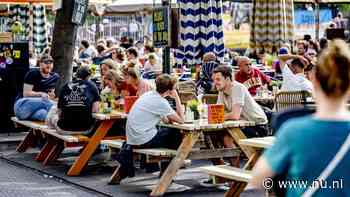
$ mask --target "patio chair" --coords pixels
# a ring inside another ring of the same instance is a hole
[[[306,91],[284,91],[278,93],[275,98],[275,106],[276,112],[278,112],[289,109],[300,107],[305,107],[306,102],[306,98],[311,94]]]
[[[216,94],[204,94],[202,97],[201,101],[203,102],[201,103],[210,104],[215,104],[217,103],[218,95]]]
[[[197,100],[197,97],[195,93],[193,92],[183,91],[179,91],[179,96],[181,101],[181,105],[182,104],[186,105],[188,101],[193,100],[193,99]]]
[[[197,95],[197,91],[195,82],[191,80],[187,80],[189,81],[178,82],[177,85],[177,90],[180,92],[192,92],[196,95]]]

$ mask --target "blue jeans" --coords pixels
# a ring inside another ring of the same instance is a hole
[[[32,97],[25,97],[27,98],[22,98],[16,101],[14,108],[15,115],[18,119],[23,120],[32,120],[45,121],[45,120],[50,109],[53,105],[53,104],[50,100],[42,99],[44,98]]]

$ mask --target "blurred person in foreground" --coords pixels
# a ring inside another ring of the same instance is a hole
[[[339,39],[330,43],[329,47],[322,52],[318,60],[318,64],[313,71],[313,80],[317,109],[315,114],[290,120],[284,124],[278,132],[276,138],[274,145],[264,153],[255,166],[253,172],[253,178],[248,187],[253,188],[262,188],[264,180],[271,177],[280,176],[287,178],[284,180],[296,181],[301,180],[312,184],[323,172],[333,159],[348,137],[350,130],[350,114],[347,107],[348,95],[350,88],[350,50],[347,44]],[[350,178],[350,172],[348,168],[350,164],[350,154],[348,151],[340,161],[325,179],[330,185],[334,181],[340,181],[343,179],[343,187],[334,188],[324,187],[317,189],[313,196],[350,196],[350,184],[343,178]],[[286,189],[286,196],[302,196],[307,188],[294,188],[290,187]]]

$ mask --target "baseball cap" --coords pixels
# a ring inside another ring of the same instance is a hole
[[[79,67],[76,73],[76,77],[81,79],[85,79],[91,75],[91,72],[89,67],[87,66],[83,66]]]
[[[53,59],[50,55],[46,54],[45,54],[41,56],[39,60],[41,62],[48,64],[49,63],[53,63]]]
[[[288,49],[284,47],[283,47],[279,49],[279,55],[283,55],[288,54]]]

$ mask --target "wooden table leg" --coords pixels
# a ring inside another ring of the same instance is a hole
[[[60,155],[62,152],[64,148],[64,142],[59,140],[57,141],[56,142],[54,146],[48,155],[43,162],[43,165],[47,165],[50,162],[55,160],[56,158],[57,160],[57,155]]]
[[[82,152],[76,160],[69,170],[67,174],[69,176],[75,176],[79,175],[82,170],[85,166],[100,143],[100,142],[106,135],[108,131],[112,126],[115,121],[116,120],[104,120],[95,132],[93,136],[92,136]]]
[[[17,147],[16,150],[18,152],[25,152],[28,148],[29,147],[34,144],[36,139],[34,134],[34,130],[32,129],[30,129],[28,133],[27,133],[25,137]]]
[[[184,137],[181,144],[178,149],[177,152],[176,156],[174,157],[162,176],[158,184],[152,191],[150,195],[151,196],[162,196],[165,192],[169,186],[171,182],[175,176],[178,170],[184,162],[184,161],[188,156],[188,155],[192,149],[193,145],[195,144],[198,139],[200,133],[198,132],[194,132],[192,133],[186,133]]]
[[[45,160],[52,150],[57,143],[58,142],[54,139],[48,136],[47,135],[47,139],[46,143],[42,149],[38,154],[35,159],[37,161],[41,162]]]
[[[109,185],[112,185],[119,184],[121,180],[120,173],[120,165],[118,165],[110,178],[108,182]]]
[[[239,197],[240,195],[244,190],[247,185],[247,183],[243,182],[233,182],[229,190],[225,193],[224,197]]]
[[[261,155],[262,152],[260,150],[256,150],[249,159],[243,168],[243,169],[247,170],[251,170],[254,166]]]
[[[235,142],[245,154],[248,157],[246,158],[251,158],[251,157],[254,153],[255,152],[254,149],[249,147],[240,145],[239,141],[242,139],[247,139],[247,138],[241,130],[240,128],[229,128],[231,129],[227,129],[227,130]]]

